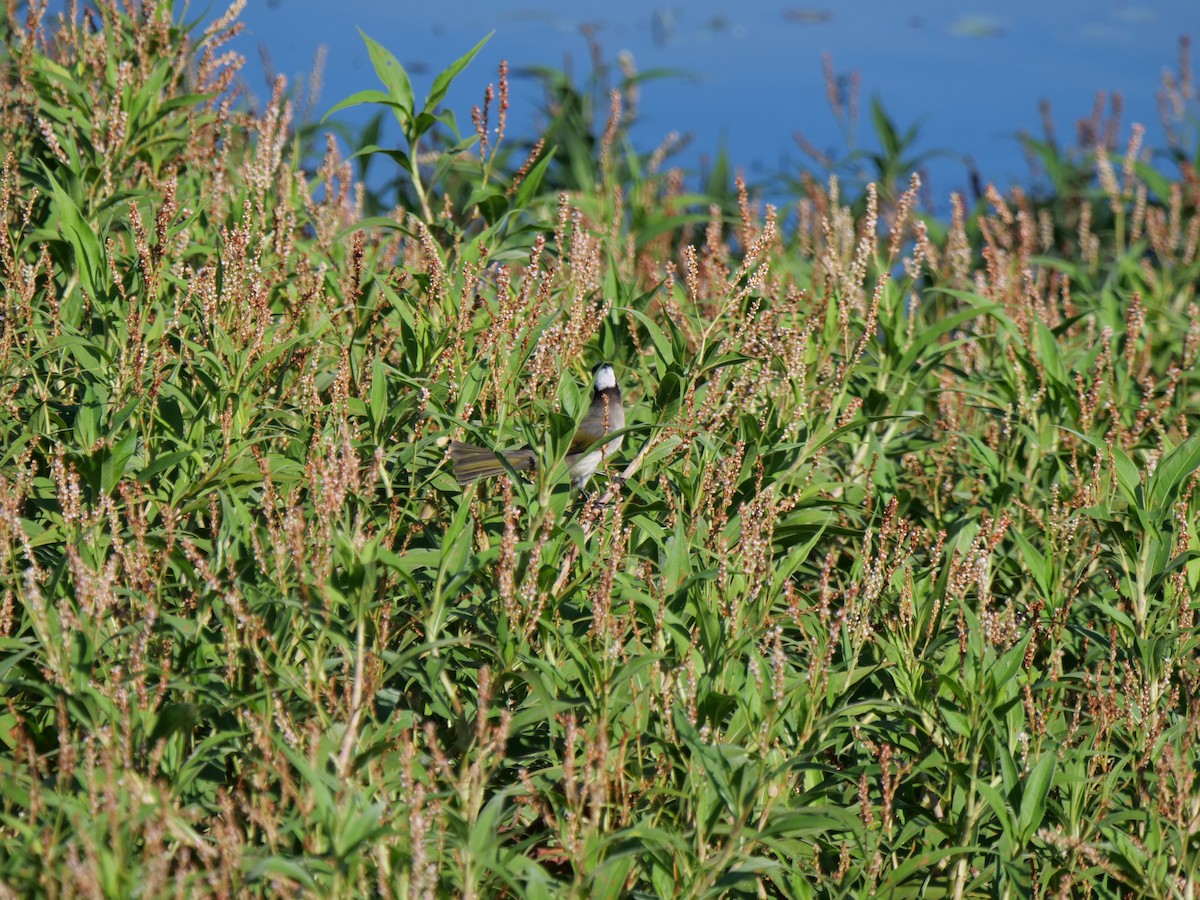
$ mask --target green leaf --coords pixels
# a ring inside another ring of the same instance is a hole
[[[537,194],[550,163],[555,154],[555,148],[550,148],[528,173],[517,189],[513,203],[514,208],[520,209],[528,206]]]
[[[133,430],[129,431],[109,449],[105,453],[101,468],[101,491],[107,495],[111,494],[123,477],[129,461],[133,456],[137,448],[138,434]]]
[[[369,37],[359,28],[359,33],[365,43],[376,74],[387,90],[391,100],[395,103],[396,107],[403,115],[399,117],[402,127],[406,127],[414,112],[414,103],[411,83],[404,68],[392,53]]]
[[[269,879],[271,875],[281,875],[311,889],[315,889],[317,884],[313,879],[311,874],[295,861],[278,856],[270,856],[254,861],[249,867],[247,873],[247,879],[252,882]]]
[[[660,422],[673,420],[681,405],[684,397],[683,382],[678,373],[672,370],[667,372],[662,378],[654,398],[654,409],[659,418]]]
[[[388,804],[381,802],[375,802],[360,812],[352,814],[341,830],[335,842],[334,851],[339,858],[346,859],[363,844],[373,840],[387,831],[387,828],[380,825],[380,820]]]
[[[434,166],[432,175],[429,182],[430,185],[438,184],[446,175],[465,152],[478,142],[478,134],[472,133],[452,146],[439,150],[438,158]]]
[[[888,874],[881,884],[882,888],[890,888],[894,885],[903,884],[910,876],[919,872],[926,873],[936,871],[939,862],[958,856],[980,852],[983,848],[976,846],[951,846],[915,853]],[[920,896],[920,894],[906,893],[902,896]],[[889,896],[895,896],[889,892],[885,893]]]
[[[426,99],[424,112],[432,112],[445,96],[453,79],[470,63],[482,48],[493,35],[494,31],[489,33],[484,37],[470,50],[458,59],[437,76]]]
[[[362,147],[352,155],[351,159],[376,155],[386,156],[395,162],[403,171],[412,172],[413,166],[409,155],[402,150],[382,147],[373,144]],[[356,230],[364,224],[360,222],[356,226]],[[390,224],[394,227],[396,223],[392,220]]]
[[[1041,360],[1047,375],[1061,386],[1069,386],[1069,380],[1068,372],[1062,357],[1058,342],[1052,330],[1038,319],[1034,324],[1035,334],[1035,340],[1038,356]]]
[[[321,122],[323,122],[336,113],[342,110],[369,103],[386,105],[397,110],[402,109],[392,98],[390,94],[374,89],[368,89],[355,93],[339,102],[326,113]]]
[[[1033,545],[1025,535],[1017,530],[1013,530],[1012,534],[1026,568],[1033,577],[1039,591],[1047,597],[1050,593],[1049,564],[1042,552]]]
[[[178,732],[189,733],[196,723],[199,717],[199,708],[193,703],[171,703],[165,705],[159,712],[155,719],[155,724],[151,732],[149,742],[153,744]]]
[[[376,440],[382,438],[382,425],[387,412],[387,384],[382,360],[377,356],[373,362],[372,369],[369,410]]]
[[[1123,448],[1114,442],[1112,449],[1112,457],[1118,486],[1129,502],[1136,507],[1141,507],[1140,493],[1141,478],[1139,469]]]
[[[999,658],[989,674],[992,680],[992,684],[997,696],[1003,696],[1009,687],[1009,683],[1016,674],[1022,663],[1028,644],[1032,640],[1033,632],[1029,631],[1022,640],[1009,649]]]
[[[467,202],[466,207],[477,206],[488,225],[494,224],[508,210],[508,201],[504,191],[494,185],[482,185],[473,192]]]
[[[1200,465],[1200,429],[1197,429],[1182,443],[1161,459],[1150,478],[1147,492],[1150,511],[1160,517],[1169,515],[1170,507],[1183,484]]]
[[[1018,828],[1021,844],[1027,843],[1044,819],[1048,793],[1052,784],[1056,760],[1056,752],[1052,750],[1044,752],[1027,777],[1021,801],[1018,823]]]
[[[107,400],[107,394],[101,386],[94,384],[88,384],[75,417],[74,433],[77,444],[84,452],[90,453],[101,439],[103,430],[104,411]]]
[[[465,568],[471,550],[471,531],[469,526],[472,521],[471,514],[472,505],[468,499],[464,498],[444,534],[440,545],[440,562],[435,584],[434,607],[430,612],[430,620],[427,626],[427,637],[431,640],[435,640],[439,637],[442,620],[444,597],[451,579]]]
[[[891,120],[878,96],[873,96],[871,103],[871,114],[875,131],[886,156],[894,158],[900,154],[902,148],[894,125]]]
[[[911,369],[925,349],[936,342],[940,337],[956,329],[961,325],[973,319],[995,312],[1002,308],[997,304],[988,304],[981,306],[963,310],[935,323],[930,327],[919,330],[914,336],[912,343],[907,347],[903,356],[897,365],[897,371],[903,373]]]
[[[52,203],[62,230],[75,254],[75,267],[83,287],[94,301],[102,298],[101,287],[105,263],[105,258],[100,240],[71,198],[51,173],[43,162],[40,167],[51,188]]]
[[[622,308],[621,311],[630,313],[636,317],[646,328],[654,345],[660,359],[668,365],[675,361],[674,353],[671,341],[659,326],[645,314],[639,310],[631,308]]]
[[[678,589],[692,573],[690,547],[687,539],[685,526],[682,520],[677,520],[675,527],[674,534],[668,539],[662,565],[663,585],[666,592],[671,593]]]

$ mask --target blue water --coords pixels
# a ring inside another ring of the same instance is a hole
[[[687,76],[649,83],[642,91],[636,141],[649,150],[671,131],[690,133],[693,141],[678,161],[694,172],[724,142],[734,164],[753,179],[805,163],[793,135],[801,131],[814,146],[836,154],[847,145],[826,99],[821,53],[830,52],[837,73],[861,73],[861,119],[855,143],[875,147],[868,114],[869,97],[876,94],[901,127],[922,122],[918,150],[950,149],[958,155],[928,162],[929,191],[937,202],[968,185],[968,156],[987,180],[1004,185],[1032,180],[1016,132],[1042,133],[1039,100],[1049,100],[1060,140],[1073,139],[1076,121],[1089,116],[1098,90],[1123,94],[1122,145],[1134,120],[1147,125],[1149,145],[1161,146],[1157,98],[1163,68],[1177,69],[1179,37],[1190,32],[1200,39],[1200,2],[1194,0],[1124,3],[1107,0],[1010,0],[1004,3],[925,0],[904,5],[872,0],[810,6],[754,0],[738,3],[698,0],[657,5],[621,0],[598,3],[512,3],[478,0],[439,3],[373,0],[252,0],[244,18],[248,27],[234,46],[248,56],[247,81],[256,92],[266,95],[258,49],[265,46],[276,70],[292,76],[308,72],[319,44],[328,47],[320,112],[354,91],[377,86],[356,26],[393,51],[412,74],[415,91],[422,97],[438,71],[491,30],[496,33],[446,98],[463,128],[470,129],[470,112],[503,58],[515,69],[529,65],[569,66],[578,78],[588,73],[590,54],[581,28],[591,25],[608,61],[628,51],[641,71],[662,67],[681,70]],[[514,80],[510,129],[533,130],[542,93],[533,81]]]

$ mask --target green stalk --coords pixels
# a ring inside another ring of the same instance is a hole
[[[412,165],[411,172],[413,186],[420,202],[424,220],[427,225],[433,225],[433,216],[429,205],[426,191],[419,172],[418,153],[418,139],[414,138],[409,141],[410,151],[410,158]]]
[[[973,832],[978,810],[978,795],[976,787],[978,777],[981,752],[977,741],[971,757],[969,787],[962,825],[959,831],[959,845],[964,848],[973,842]],[[965,851],[957,862],[954,877],[954,900],[961,900],[964,894],[968,872],[968,859]]]

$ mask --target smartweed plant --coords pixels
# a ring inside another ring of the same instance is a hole
[[[286,83],[254,113],[238,99],[240,58],[227,50],[241,4],[203,30],[179,22],[170,3],[102,1],[51,16],[41,3],[7,12],[0,75],[0,687],[0,885],[6,895],[757,896],[1194,896],[1200,874],[1200,538],[1199,225],[1193,76],[1186,60],[1166,81],[1170,152],[1154,161],[1137,124],[1071,153],[1081,172],[1043,192],[985,190],[980,207],[952,196],[948,222],[927,214],[917,176],[885,189],[806,177],[788,210],[762,205],[740,178],[730,199],[691,190],[665,148],[641,154],[628,138],[635,78],[618,83],[593,142],[566,116],[543,139],[506,136],[509,72],[502,66],[464,128],[441,104],[452,79],[479,78],[470,51],[438,76],[422,102],[396,55],[367,39],[379,83],[341,103],[379,103],[402,130],[399,145],[350,148],[396,170],[396,206],[366,210],[352,160],[331,138],[319,166],[304,167]],[[588,501],[569,490],[561,460],[588,402],[587,371],[600,358],[614,363],[628,402],[624,449]],[[529,443],[543,463],[529,477],[458,487],[445,460],[451,438],[502,448]]]

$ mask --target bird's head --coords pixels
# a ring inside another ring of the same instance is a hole
[[[594,388],[597,392],[613,389],[617,386],[615,375],[612,365],[607,362],[601,362],[593,368]]]

